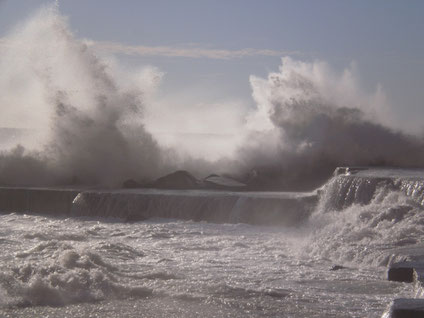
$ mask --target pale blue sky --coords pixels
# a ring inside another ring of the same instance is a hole
[[[424,116],[424,17],[424,1],[415,0],[401,1],[380,0],[370,1],[333,1],[237,0],[167,0],[144,1],[130,0],[60,0],[61,13],[68,17],[71,28],[78,37],[99,41],[115,42],[123,45],[153,47],[162,46],[172,51],[168,56],[160,56],[156,54],[128,56],[122,54],[117,57],[124,63],[130,65],[154,65],[166,73],[162,89],[163,94],[182,90],[189,91],[193,87],[203,92],[203,98],[217,99],[234,98],[252,103],[248,78],[250,74],[265,76],[268,72],[277,70],[280,63],[280,55],[288,55],[301,60],[324,60],[337,69],[347,67],[352,61],[356,62],[365,89],[373,91],[378,83],[382,84],[399,118],[417,125]],[[9,29],[27,17],[44,3],[53,2],[42,0],[0,0],[0,36],[4,35]],[[200,57],[174,56],[172,48],[188,48],[191,53],[204,50]],[[223,50],[231,55],[226,59],[215,58],[215,50]],[[245,49],[252,49],[248,56],[236,57],[230,54]],[[267,55],[258,50],[269,50]]]

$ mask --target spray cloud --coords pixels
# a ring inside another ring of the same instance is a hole
[[[68,28],[66,19],[59,14],[57,6],[50,6],[40,10],[31,18],[1,41],[0,70],[0,104],[2,115],[0,126],[35,128],[38,134],[31,134],[30,148],[19,146],[0,154],[0,184],[47,185],[72,183],[117,186],[125,179],[150,180],[178,168],[184,168],[198,174],[226,171],[234,175],[250,175],[245,180],[257,188],[294,189],[312,188],[325,181],[336,167],[342,165],[381,165],[424,167],[424,149],[422,140],[389,128],[385,107],[385,97],[379,87],[373,95],[361,91],[353,66],[339,74],[322,62],[306,63],[283,58],[279,72],[270,73],[266,79],[251,76],[250,80],[257,109],[245,117],[247,110],[238,104],[235,110],[229,112],[226,106],[214,107],[213,123],[222,121],[218,118],[227,118],[226,123],[234,123],[238,128],[227,130],[236,136],[220,150],[218,146],[209,148],[215,156],[212,163],[199,155],[202,147],[193,147],[175,124],[183,121],[186,115],[176,120],[171,112],[178,100],[169,102],[170,106],[147,108],[147,122],[143,112],[146,108],[146,102],[162,76],[158,70],[151,68],[129,73],[121,72],[117,66],[100,58],[82,41],[75,38]],[[172,134],[171,144],[180,148],[171,150],[159,145],[145,127],[162,127],[172,127],[181,134]],[[196,132],[210,112],[206,106],[187,117],[195,124],[189,126]],[[183,162],[174,154],[191,149],[195,149]],[[193,139],[204,146],[215,132],[208,130],[205,139]],[[161,112],[168,112],[165,119]],[[225,160],[225,154],[233,155]],[[208,124],[213,130],[216,125]]]
[[[241,148],[239,153],[246,167],[254,167],[259,174],[256,182],[260,185],[270,187],[282,187],[301,188],[317,186],[330,176],[335,167],[346,165],[379,165],[409,167],[424,167],[424,146],[421,139],[390,129],[387,124],[384,94],[379,87],[374,94],[368,95],[362,92],[357,82],[354,70],[348,68],[341,74],[332,71],[327,64],[320,62],[309,63],[295,61],[287,57],[282,59],[282,64],[279,72],[272,73],[265,79],[251,76],[250,80],[253,91],[253,96],[258,106],[257,111],[250,115],[248,123],[252,130],[249,137],[250,141]]]
[[[68,28],[65,18],[60,16],[55,5],[42,9],[28,21],[8,36],[0,60],[0,68],[2,72],[0,83],[1,96],[0,103],[4,115],[2,124],[17,127],[31,127],[43,132],[42,142],[39,140],[35,150],[29,151],[20,146],[11,151],[2,152],[0,163],[0,181],[4,184],[49,184],[75,182],[86,184],[116,185],[128,178],[146,179],[159,175],[165,165],[162,161],[161,151],[152,137],[145,129],[141,120],[144,94],[143,87],[126,86],[124,81],[118,81],[108,66],[89,50],[85,44],[75,38]],[[144,82],[154,83],[161,75],[153,71],[142,73],[150,78],[144,78]],[[145,85],[144,89],[149,89],[149,85]]]

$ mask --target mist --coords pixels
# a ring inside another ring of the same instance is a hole
[[[250,81],[253,92],[253,97],[257,104],[257,110],[250,115],[247,122],[256,131],[249,134],[249,141],[239,149],[239,156],[247,169],[254,169],[257,176],[255,183],[258,187],[297,189],[313,188],[323,183],[337,166],[382,166],[405,167],[424,167],[424,146],[422,138],[406,134],[391,127],[387,101],[381,87],[377,87],[374,93],[368,94],[362,90],[354,68],[347,68],[340,74],[334,71],[325,62],[300,62],[287,57],[282,59],[279,72],[270,73],[266,79],[251,76]]]
[[[236,100],[195,102],[191,97],[171,96],[156,97],[156,91],[164,75],[163,71],[151,66],[128,70],[123,69],[116,60],[102,57],[83,40],[76,38],[69,28],[66,18],[60,15],[56,6],[48,6],[41,9],[2,39],[0,62],[0,104],[2,115],[0,126],[27,129],[28,133],[14,144],[9,141],[0,154],[0,184],[41,186],[78,185],[118,187],[127,179],[147,182],[178,169],[185,169],[200,177],[213,173],[226,173],[246,183],[253,189],[311,189],[323,183],[337,166],[347,165],[417,167],[424,167],[424,145],[421,137],[409,135],[393,127],[383,89],[377,86],[371,94],[362,90],[354,65],[338,73],[323,61],[303,62],[284,56],[279,71],[270,73],[267,78],[250,77],[252,96],[256,106],[252,109]]]
[[[0,81],[2,118],[2,125],[14,127],[31,127],[41,132],[37,142],[2,152],[0,167],[0,183],[5,184],[44,185],[59,184],[117,185],[127,178],[151,179],[164,171],[166,165],[162,160],[165,156],[166,151],[159,148],[155,140],[144,128],[142,120],[143,98],[151,85],[137,86],[125,85],[125,81],[118,82],[110,67],[101,60],[70,32],[65,18],[58,13],[56,6],[49,6],[38,11],[34,16],[10,33],[0,59],[0,68],[3,74]],[[154,82],[158,75],[153,72],[144,72],[144,83]]]

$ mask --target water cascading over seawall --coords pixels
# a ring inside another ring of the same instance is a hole
[[[139,221],[154,217],[170,218],[221,223],[238,223],[284,225],[288,226],[301,224],[315,211],[342,210],[354,204],[366,205],[392,191],[398,191],[405,194],[417,204],[424,205],[424,173],[420,170],[345,168],[337,168],[334,176],[318,191],[310,193],[278,192],[238,192],[193,190],[189,191],[141,189],[133,190],[98,190],[19,188],[0,188],[0,210],[4,213],[14,212],[18,213],[98,217],[118,218],[127,221]]]
[[[392,191],[398,191],[409,197],[419,205],[424,206],[424,171],[421,169],[403,169],[352,167],[340,167],[335,170],[334,175],[320,190],[320,210],[341,210],[353,204],[367,205],[374,199],[382,198]]]
[[[83,216],[121,219],[127,221],[139,221],[154,217],[213,222],[218,223],[238,223],[278,225],[294,225],[299,224],[308,217],[316,203],[316,195],[312,193],[282,193],[274,192],[270,193],[260,192],[243,193],[220,191],[187,191],[142,189],[144,190],[90,190],[78,191],[74,190],[42,189],[0,188],[0,211],[7,213],[11,212],[56,215],[62,215],[78,217]]]
[[[414,169],[372,168],[352,167],[354,168],[338,168],[331,179],[318,191],[320,197],[317,205],[308,221],[308,231],[312,233],[308,248],[317,256],[327,258],[344,264],[356,266],[386,266],[399,261],[413,258],[412,254],[419,256],[424,255],[424,247],[421,243],[424,232],[424,207],[423,203],[424,191],[424,181],[423,170]]]

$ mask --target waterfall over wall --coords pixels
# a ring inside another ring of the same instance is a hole
[[[406,255],[411,255],[411,251],[422,250],[421,244],[424,233],[424,207],[423,203],[424,187],[424,181],[423,170],[414,169],[376,168],[340,168],[336,170],[334,175],[318,192],[320,197],[317,205],[304,227],[309,236],[304,246],[306,253],[321,258],[326,258],[347,266],[355,266],[359,265],[386,266],[393,262],[406,259]]]
[[[177,192],[161,191],[153,193],[115,193],[81,192],[75,199],[73,204],[72,215],[78,216],[85,215],[107,217],[117,217],[132,221],[142,220],[152,217],[174,218],[198,221],[205,221],[221,223],[277,224],[292,225],[297,224],[309,216],[315,202],[315,195],[299,195],[287,193],[280,193],[271,195],[260,193],[243,193],[208,191],[187,191]]]
[[[165,190],[105,190],[101,191],[87,190],[82,191],[70,190],[0,188],[0,211],[5,212],[30,213],[56,215],[118,218],[128,221],[139,221],[154,217],[170,218],[221,223],[239,223],[281,225],[294,225],[299,224],[308,217],[316,203],[316,195],[312,193],[290,193],[284,192],[266,193],[258,192],[244,193],[220,191],[187,191]]]
[[[424,206],[424,180],[402,180],[400,185],[400,189],[422,206]]]
[[[371,202],[383,198],[390,192],[398,192],[404,194],[419,206],[424,206],[424,176],[420,170],[338,168],[334,175],[321,189],[313,193],[273,192],[244,192],[185,190],[158,190],[148,189],[126,190],[86,190],[23,188],[0,188],[0,211],[7,213],[13,212],[58,215],[118,218],[127,221],[139,221],[154,217],[225,223],[242,223],[292,226],[301,224],[315,211],[321,212],[342,210],[352,205],[367,205]]]
[[[367,205],[378,196],[382,197],[390,191],[399,191],[405,194],[420,205],[424,205],[424,178],[422,170],[389,169],[377,168],[337,168],[335,172],[335,176],[326,183],[321,190],[320,206],[320,210],[341,210],[353,204]]]

